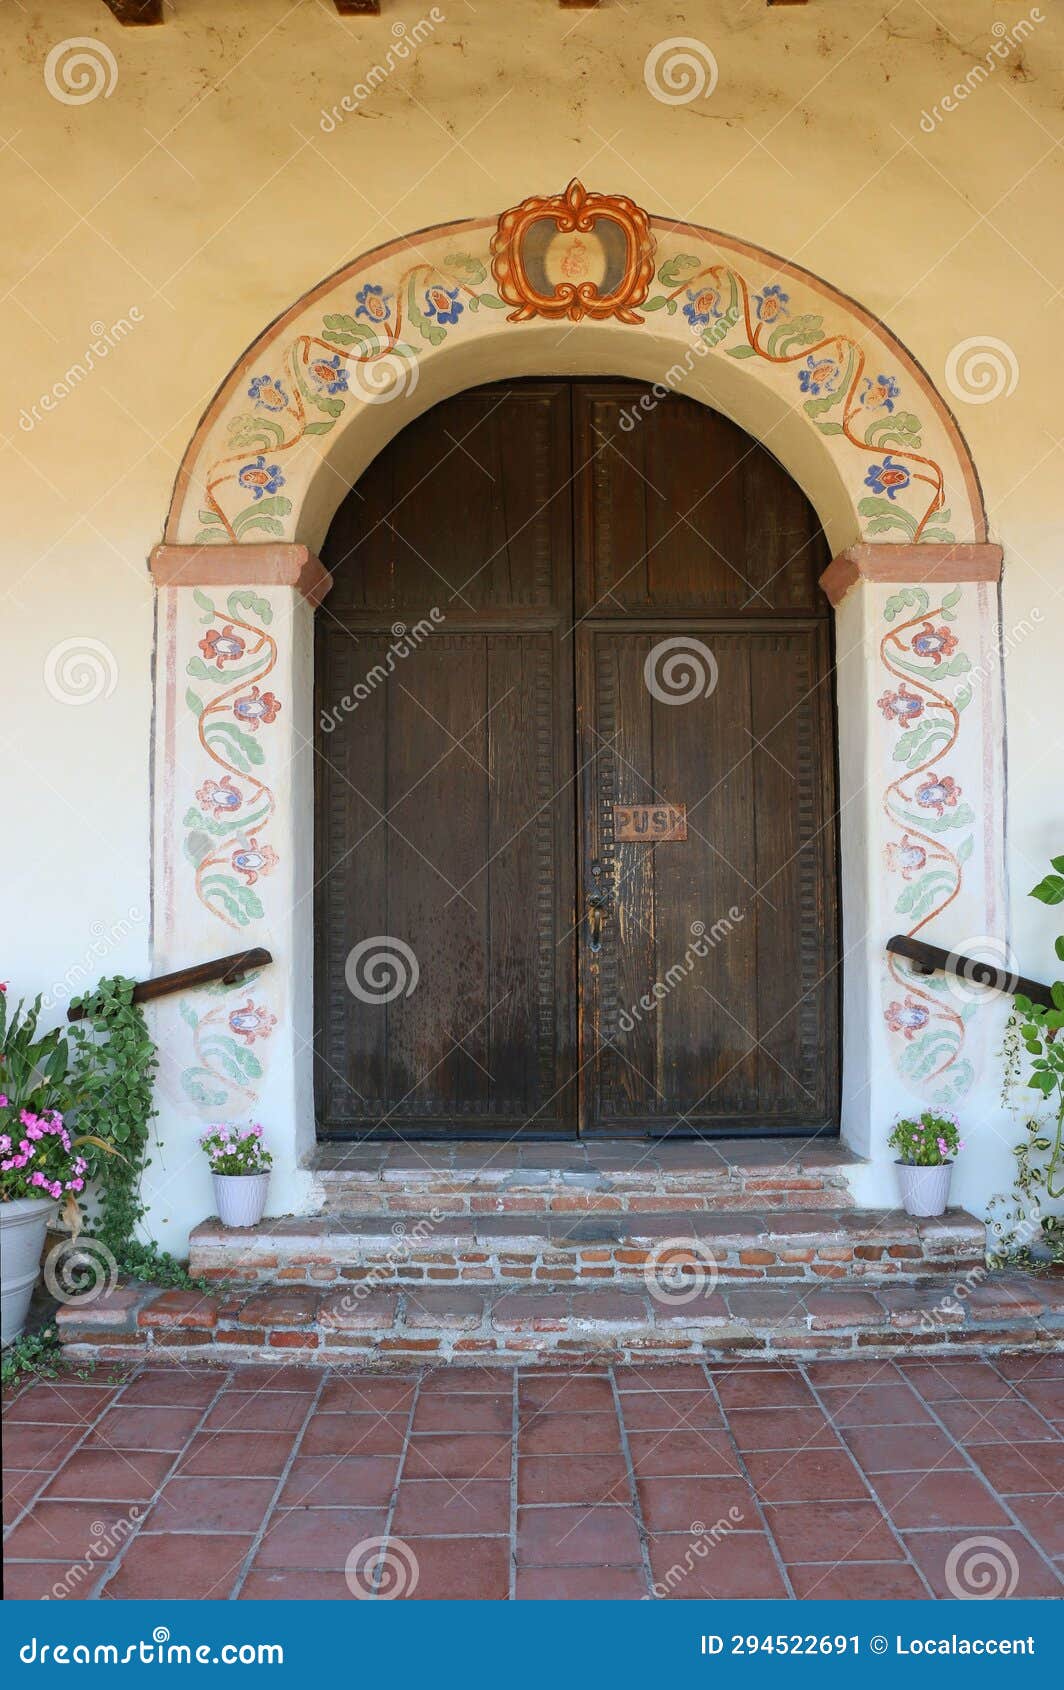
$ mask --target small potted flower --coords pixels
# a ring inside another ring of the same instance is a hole
[[[234,1228],[255,1226],[261,1220],[265,1206],[273,1155],[262,1144],[262,1127],[257,1123],[242,1127],[234,1127],[226,1123],[219,1123],[211,1126],[201,1137],[201,1144],[207,1154],[212,1174],[218,1215],[223,1225]]]
[[[953,1158],[962,1147],[957,1123],[953,1117],[925,1109],[918,1117],[898,1119],[888,1142],[898,1153],[896,1164],[903,1206],[908,1214],[918,1217],[940,1216],[946,1209],[953,1166]]]

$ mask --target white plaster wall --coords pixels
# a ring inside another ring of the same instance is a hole
[[[0,841],[2,971],[16,991],[47,990],[55,1000],[100,971],[148,971],[152,607],[145,558],[160,535],[178,460],[211,393],[248,341],[309,286],[365,248],[439,220],[494,213],[533,192],[555,192],[578,173],[589,187],[628,192],[652,211],[721,228],[808,265],[885,319],[942,386],[951,349],[972,336],[1001,340],[1019,380],[989,404],[955,403],[984,481],[993,536],[1005,544],[1004,627],[1018,631],[1008,661],[1010,935],[1024,972],[1050,974],[1054,925],[1024,893],[1064,844],[1059,713],[1053,708],[1062,626],[1058,516],[1061,457],[1056,341],[1062,273],[1060,125],[1064,20],[1049,0],[1029,40],[927,134],[920,121],[1028,9],[991,0],[852,0],[844,6],[768,9],[744,0],[647,0],[637,9],[568,13],[544,0],[502,0],[475,9],[447,0],[429,40],[329,134],[319,118],[385,54],[393,25],[427,15],[419,0],[386,0],[382,20],[341,20],[324,0],[180,0],[162,29],[121,30],[99,0],[28,0],[0,16],[5,240],[0,255],[7,332],[0,577],[4,654],[0,677],[7,805]],[[696,35],[712,49],[720,72],[713,97],[673,106],[651,98],[642,79],[647,52],[672,35]],[[997,1106],[990,1059],[976,1102],[957,1194],[976,1209],[1007,1175],[1012,1128]],[[51,47],[73,36],[94,36],[114,54],[118,78],[109,96],[70,106],[50,95],[42,73]],[[176,1242],[204,1209],[203,1183],[172,1182],[155,1213]],[[39,401],[113,324],[127,325],[103,359],[46,413]],[[78,675],[57,682],[63,641],[87,644],[100,695],[77,704]]]

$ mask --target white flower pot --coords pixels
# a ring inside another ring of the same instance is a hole
[[[218,1215],[223,1225],[235,1228],[255,1226],[261,1220],[265,1206],[270,1176],[269,1171],[255,1174],[235,1175],[212,1174]]]
[[[951,1162],[930,1166],[918,1166],[897,1161],[899,1187],[903,1205],[907,1213],[916,1217],[931,1217],[943,1214],[947,1205],[953,1166]]]
[[[22,1333],[39,1270],[48,1225],[58,1211],[58,1204],[50,1198],[24,1198],[0,1203],[0,1280],[2,1284],[2,1345],[6,1348]]]

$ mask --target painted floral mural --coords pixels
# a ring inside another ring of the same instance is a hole
[[[280,700],[263,685],[275,667],[278,647],[268,628],[273,614],[268,600],[247,588],[229,593],[222,614],[208,594],[197,588],[193,595],[207,630],[197,644],[201,655],[188,658],[185,675],[197,685],[186,688],[185,703],[196,719],[198,743],[209,768],[183,818],[185,856],[194,865],[196,897],[220,922],[239,931],[265,915],[257,887],[276,868],[279,858],[266,837],[275,806],[274,791],[262,774],[267,760],[268,729],[283,708]]]
[[[973,852],[976,815],[950,762],[956,755],[963,713],[972,703],[971,663],[952,628],[963,593],[960,586],[945,592],[936,604],[923,586],[911,586],[891,594],[883,610],[887,628],[879,641],[879,656],[889,683],[876,703],[895,736],[891,755],[901,772],[887,785],[882,801],[889,829],[883,857],[889,878],[903,883],[891,907],[909,936],[919,935],[955,903],[963,888],[965,866]],[[898,1040],[898,1070],[915,1088],[927,1090],[943,1106],[958,1100],[972,1085],[973,1067],[965,1052],[966,1024],[976,1008],[952,995],[948,975],[918,976],[893,955],[889,960],[890,986],[883,1016],[888,1030]]]
[[[675,317],[679,343],[775,370],[784,395],[836,450],[866,538],[946,542],[956,539],[946,498],[947,483],[970,494],[954,441],[946,470],[940,460],[947,442],[940,410],[928,421],[929,387],[912,367],[893,367],[888,338],[834,295],[834,310],[809,310],[831,290],[748,249],[741,263],[720,260],[729,243],[707,231],[687,230],[691,249],[662,257],[658,244],[680,239],[623,196],[588,194],[575,182],[562,195],[530,201],[458,240],[428,236],[408,242],[406,251],[360,261],[331,285],[324,299],[263,345],[242,374],[196,468],[198,524],[182,536],[201,544],[292,537],[293,518],[315,458],[314,439],[332,432],[350,409],[414,390],[423,358],[451,337],[475,334],[498,312],[516,331],[533,317],[609,320],[634,327]],[[624,227],[627,258],[611,282],[610,244],[599,233],[607,223]],[[552,221],[558,229],[554,269],[540,250]],[[972,519],[957,512],[963,538]]]

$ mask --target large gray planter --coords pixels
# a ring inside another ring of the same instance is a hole
[[[258,1224],[264,1212],[270,1176],[269,1171],[257,1174],[233,1175],[212,1174],[219,1219],[224,1226],[232,1228],[250,1227]]]
[[[930,1166],[919,1166],[897,1161],[898,1180],[903,1205],[907,1213],[915,1217],[931,1217],[943,1214],[947,1205],[953,1166],[951,1162]]]
[[[58,1211],[58,1204],[50,1198],[24,1198],[0,1203],[0,1278],[2,1282],[2,1345],[6,1348],[22,1333],[39,1270],[48,1225]]]

